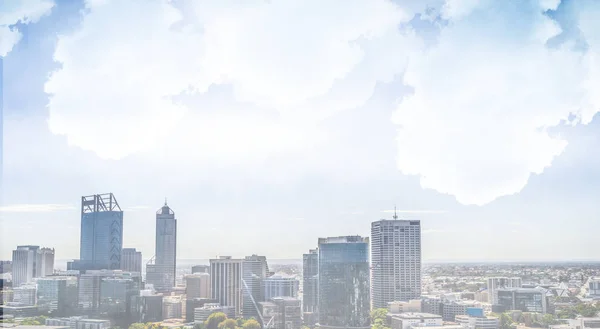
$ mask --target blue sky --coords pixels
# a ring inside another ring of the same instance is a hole
[[[371,221],[389,217],[395,204],[401,218],[422,219],[424,260],[597,260],[600,174],[600,126],[598,89],[600,85],[600,27],[594,18],[600,7],[595,1],[532,0],[517,2],[486,0],[362,0],[321,3],[284,1],[257,2],[163,1],[71,1],[29,0],[21,7],[0,6],[0,54],[3,64],[3,171],[0,258],[8,258],[16,244],[35,244],[57,248],[57,259],[77,258],[79,251],[79,196],[113,191],[125,210],[124,247],[138,247],[148,259],[154,248],[154,213],[167,197],[179,220],[180,258],[207,258],[219,255],[265,254],[269,258],[298,258],[322,236],[353,234],[369,235]]]

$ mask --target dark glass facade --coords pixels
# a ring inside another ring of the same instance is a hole
[[[120,269],[120,263],[122,247],[123,231],[123,212],[119,207],[112,193],[108,194],[86,196],[82,197],[81,229],[80,244],[80,270],[97,269]]]
[[[340,237],[319,239],[318,283],[319,291],[318,303],[319,317],[319,325],[323,327],[364,328],[370,328],[370,292],[369,239],[357,236]]]

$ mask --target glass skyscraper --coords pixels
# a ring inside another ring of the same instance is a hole
[[[319,271],[318,278],[319,295],[318,299],[319,325],[323,327],[350,328],[370,328],[370,291],[369,238],[357,236],[343,236],[339,237],[320,238],[318,242]]]
[[[147,282],[153,285],[156,290],[161,291],[169,291],[176,285],[176,255],[177,233],[177,222],[173,210],[169,207],[166,200],[164,206],[156,212],[156,232],[155,251],[154,264],[147,264]]]
[[[83,269],[119,269],[122,249],[123,229],[123,212],[113,194],[109,193],[82,197],[81,212],[80,262]]]

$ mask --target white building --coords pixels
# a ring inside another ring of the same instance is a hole
[[[222,306],[218,303],[206,303],[203,307],[195,308],[194,311],[194,323],[200,323],[206,321],[211,314],[218,312],[222,312],[226,314],[230,318],[235,318],[235,309],[232,307]]]
[[[60,318],[52,318],[46,319],[45,324],[47,326],[68,326],[72,329],[110,329],[110,320],[89,319],[85,317],[79,316],[72,316],[74,317]]]
[[[195,274],[186,275],[185,277],[186,291],[187,299],[202,298],[211,298],[211,282],[209,273],[193,273]]]
[[[414,327],[423,327],[438,326],[438,327],[443,325],[443,321],[441,316],[436,314],[424,313],[401,313],[397,314],[391,315],[391,329],[411,329]]]
[[[264,295],[264,300],[269,300],[275,297],[298,297],[299,284],[299,280],[292,277],[277,274],[263,280],[262,282]]]
[[[163,315],[163,319],[179,319],[183,317],[183,312],[182,301],[179,296],[168,296],[163,298],[162,302],[163,312],[162,310]]]
[[[371,226],[372,300],[373,308],[386,308],[389,302],[398,301],[406,301],[421,298],[421,233],[420,220],[398,220],[395,214],[393,220],[381,220],[373,222]]]
[[[24,306],[31,306],[36,305],[36,286],[33,284],[29,285],[24,285],[17,287],[13,289],[13,302],[21,304]]]
[[[408,301],[394,301],[388,303],[388,312],[393,314],[410,312],[415,313],[421,312],[422,308],[421,300],[412,300]]]
[[[211,298],[217,300],[221,306],[230,306],[234,308],[236,317],[241,315],[242,305],[242,259],[232,259],[231,256],[222,256],[219,258],[210,260],[211,297]]]
[[[498,305],[498,292],[497,294],[498,289],[517,288],[521,288],[522,284],[522,279],[519,277],[490,277],[487,279],[488,297],[488,302],[493,305]]]
[[[466,315],[455,315],[455,322],[459,323],[466,329],[499,329],[499,318],[495,317],[487,316],[481,317],[477,317]]]
[[[17,246],[17,249],[12,251],[12,281],[13,287],[19,287],[20,285],[33,282],[33,278],[42,276],[41,252],[39,246]]]

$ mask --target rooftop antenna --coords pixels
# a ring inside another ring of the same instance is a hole
[[[165,197],[165,204],[163,205],[167,206],[167,197]]]
[[[393,215],[394,220],[397,220],[398,218],[396,211],[396,204],[394,207],[394,217]]]

